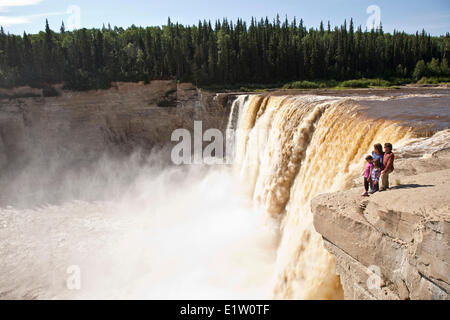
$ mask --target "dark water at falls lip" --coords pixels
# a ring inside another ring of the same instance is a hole
[[[364,112],[369,118],[391,120],[401,122],[403,125],[414,128],[419,134],[424,134],[429,135],[438,131],[450,128],[450,89],[446,88],[403,88],[401,89],[366,89],[338,90],[328,89],[315,91],[311,90],[294,90],[275,92],[274,95],[289,94],[300,94],[298,95],[313,94],[319,96],[346,98],[357,101],[361,106],[360,110]]]
[[[397,98],[393,98],[387,101],[365,100],[360,102],[365,106],[364,111],[370,118],[379,118],[397,121],[401,121],[403,125],[412,127],[420,131],[427,129],[432,132],[438,131],[450,128],[450,92],[443,93],[433,96],[409,96]]]

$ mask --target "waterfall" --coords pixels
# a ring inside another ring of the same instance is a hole
[[[411,129],[391,121],[366,117],[356,101],[344,98],[307,96],[272,96],[252,95],[238,98],[233,105],[228,128],[233,129],[233,120],[237,125],[233,170],[245,194],[251,199],[254,206],[266,215],[279,221],[280,240],[277,253],[276,270],[276,279],[273,291],[273,299],[339,299],[344,297],[339,279],[336,274],[334,258],[324,249],[322,238],[314,229],[310,205],[311,198],[321,193],[336,191],[346,187],[363,166],[365,155],[371,151],[373,144],[387,142],[399,145],[412,138]],[[240,110],[237,121],[235,115],[236,109]]]

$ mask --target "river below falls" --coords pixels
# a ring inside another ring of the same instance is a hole
[[[195,299],[269,298],[276,251],[277,232],[271,221],[262,221],[260,214],[250,208],[248,203],[237,195],[227,169],[214,170],[197,167],[185,168],[172,168],[152,174],[150,169],[142,171],[131,187],[113,201],[92,202],[82,201],[71,201],[58,205],[43,205],[29,209],[18,209],[7,207],[0,209],[0,298],[37,299],[82,298]]]

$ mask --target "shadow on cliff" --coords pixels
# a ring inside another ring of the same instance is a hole
[[[436,185],[430,185],[412,184],[407,184],[403,185],[399,185],[394,187],[389,188],[394,190],[397,189],[411,189],[420,188],[433,187]]]

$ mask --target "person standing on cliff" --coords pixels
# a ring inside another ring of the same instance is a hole
[[[378,143],[374,145],[374,149],[372,152],[372,156],[374,161],[377,159],[379,159],[381,166],[381,170],[385,169],[384,168],[383,158],[384,156],[383,148],[381,144]]]
[[[371,173],[371,192],[372,194],[378,191],[379,191],[379,178],[382,170],[381,167],[382,165],[379,158],[375,158],[373,162],[373,167]]]
[[[371,177],[373,166],[374,168],[373,160],[372,156],[368,155],[365,159],[367,163],[366,164],[365,169],[363,173],[364,179],[364,184],[365,192],[361,194],[363,195],[361,196],[368,196],[369,186],[371,186]]]
[[[394,170],[394,154],[392,151],[392,144],[390,143],[385,143],[384,147],[385,151],[385,153],[383,158],[383,162],[384,168],[381,172],[380,178],[381,182],[380,191],[384,191],[389,188],[389,176]]]

